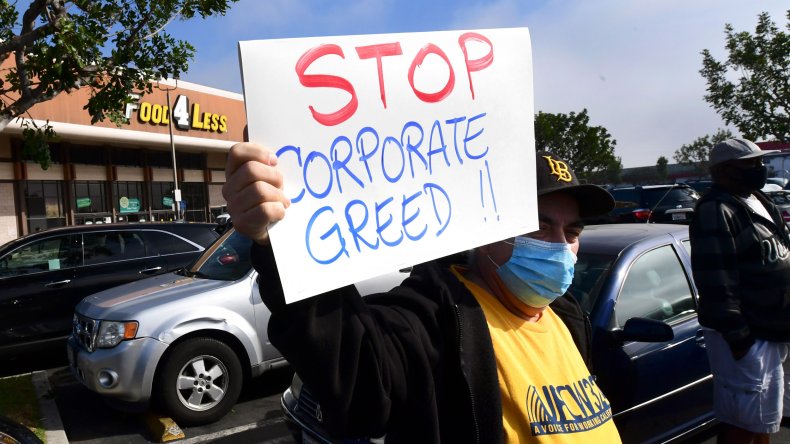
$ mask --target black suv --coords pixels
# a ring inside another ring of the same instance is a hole
[[[24,236],[0,246],[0,343],[0,357],[16,355],[37,350],[37,346],[65,340],[71,330],[74,307],[84,297],[104,289],[143,278],[176,270],[191,264],[203,251],[219,237],[218,225],[211,223],[133,223],[85,225],[56,228]]]
[[[673,184],[671,185],[655,185],[616,187],[608,189],[616,201],[615,209],[604,217],[588,220],[587,224],[600,223],[677,223],[688,224],[691,220],[696,202],[700,196],[698,192],[686,184]]]

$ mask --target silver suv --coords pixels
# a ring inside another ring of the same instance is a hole
[[[206,424],[218,420],[231,410],[239,395],[245,378],[260,376],[268,370],[288,364],[268,340],[267,327],[270,313],[260,299],[257,274],[251,266],[249,256],[251,241],[230,229],[200,257],[190,269],[142,280],[95,294],[84,299],[75,309],[72,333],[67,343],[71,373],[87,388],[101,395],[130,403],[147,403],[151,401],[182,426]],[[391,289],[408,275],[400,272],[356,284],[362,294]]]

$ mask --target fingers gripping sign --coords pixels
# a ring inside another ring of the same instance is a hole
[[[285,217],[285,211],[290,205],[290,201],[283,192],[283,177],[277,166],[277,157],[268,149],[252,143],[238,143],[231,148],[226,165],[226,182],[222,189],[235,229],[256,242],[263,244],[268,242],[268,227]]]

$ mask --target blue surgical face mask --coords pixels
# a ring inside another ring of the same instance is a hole
[[[570,246],[565,243],[554,243],[542,241],[526,237],[515,237],[512,257],[504,264],[497,269],[497,273],[509,291],[522,302],[531,307],[538,308],[546,307],[553,301],[564,294],[572,282],[574,271],[574,265],[577,259]]]

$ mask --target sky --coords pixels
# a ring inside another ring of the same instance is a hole
[[[699,72],[702,66],[702,49],[708,49],[718,61],[726,59],[724,24],[731,24],[735,30],[754,33],[759,13],[768,12],[779,28],[787,32],[789,3],[784,0],[396,0],[240,0],[222,17],[171,23],[166,30],[176,38],[189,41],[196,49],[196,54],[182,80],[238,93],[243,93],[238,60],[237,43],[244,40],[382,33],[480,29],[527,26],[532,40],[535,111],[566,114],[587,109],[591,126],[603,126],[616,142],[615,151],[625,168],[654,165],[661,155],[674,164],[673,154],[683,145],[722,129],[729,129],[738,136],[737,128],[727,125],[705,101],[706,83]]]

